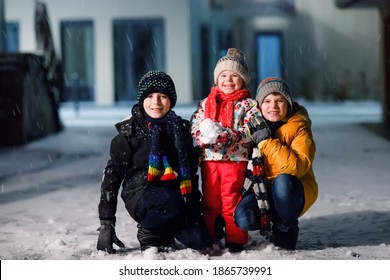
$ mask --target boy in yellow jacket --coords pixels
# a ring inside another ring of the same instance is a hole
[[[271,242],[278,247],[289,250],[295,250],[299,232],[298,223],[298,218],[306,212],[314,203],[318,195],[318,187],[313,170],[313,164],[316,148],[311,129],[311,121],[307,111],[304,107],[293,101],[290,90],[286,82],[279,78],[271,77],[262,81],[258,87],[256,97],[263,117],[271,132],[271,137],[257,142],[256,132],[252,133],[252,139],[257,145],[263,157],[266,184],[269,188],[270,215],[273,222]],[[260,218],[255,194],[253,192],[243,198],[235,210],[235,222],[241,228],[248,230],[260,229]]]

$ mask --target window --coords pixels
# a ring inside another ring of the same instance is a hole
[[[137,20],[119,19],[113,21],[113,43],[114,71],[115,101],[127,101],[136,100],[138,89],[138,83],[141,78],[147,71],[156,69],[164,71],[165,65],[164,56],[165,52],[164,29],[164,24],[162,19],[145,19]]]
[[[64,101],[94,101],[94,54],[93,25],[92,21],[63,21],[61,24],[61,46],[63,67],[66,83],[65,88]]]

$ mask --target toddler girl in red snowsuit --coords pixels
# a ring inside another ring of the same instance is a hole
[[[204,151],[201,164],[201,171],[204,213],[204,222],[214,242],[223,237],[215,233],[222,231],[215,222],[222,219],[225,229],[225,245],[232,252],[241,251],[248,240],[248,233],[235,225],[233,218],[233,212],[240,199],[245,176],[245,172],[250,154],[251,137],[246,133],[244,125],[254,118],[261,119],[261,114],[257,106],[256,100],[252,99],[249,91],[250,79],[244,52],[234,48],[230,48],[225,56],[219,58],[214,71],[214,78],[215,86],[212,87],[208,97],[200,101],[197,109],[191,117],[191,133],[196,142]]]

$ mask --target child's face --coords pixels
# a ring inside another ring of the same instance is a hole
[[[144,99],[143,103],[143,107],[145,112],[151,117],[156,119],[164,117],[169,111],[171,106],[171,104],[170,100],[167,95],[166,95],[162,93],[151,93]]]
[[[224,93],[226,94],[230,94],[242,88],[244,84],[244,82],[240,75],[233,71],[228,70],[224,70],[226,71],[221,72],[219,76],[218,75],[217,84],[218,88]]]
[[[269,121],[274,122],[280,121],[283,120],[286,116],[288,112],[289,107],[288,102],[283,95],[282,95],[278,93],[271,93],[265,97],[262,104],[261,105],[261,110],[263,117]]]

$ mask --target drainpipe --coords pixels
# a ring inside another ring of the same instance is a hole
[[[390,128],[390,7],[381,7],[380,10],[382,26],[381,25],[382,31],[382,41],[383,39],[382,48],[382,58],[383,90],[383,121],[385,126]]]

